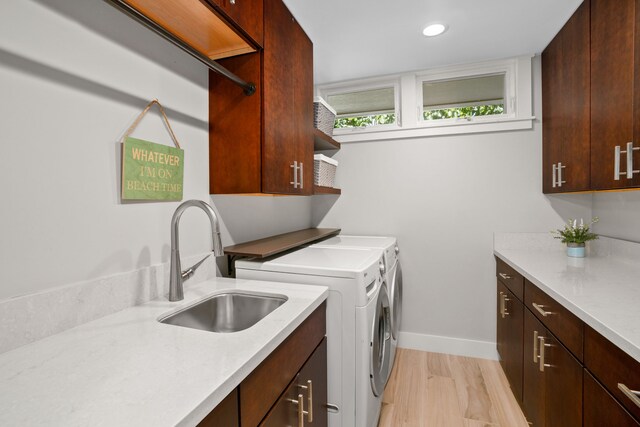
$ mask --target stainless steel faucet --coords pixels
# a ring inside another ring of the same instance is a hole
[[[194,274],[196,269],[210,256],[210,254],[191,267],[184,271],[181,271],[181,265],[179,249],[179,223],[181,216],[186,209],[192,206],[199,207],[206,213],[210,220],[211,225],[213,252],[214,256],[218,257],[223,255],[223,250],[221,240],[217,215],[210,205],[200,200],[188,200],[179,205],[174,214],[171,221],[171,255],[170,284],[169,301],[180,301],[184,299],[183,282],[189,279]]]

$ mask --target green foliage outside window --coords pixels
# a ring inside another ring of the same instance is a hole
[[[433,120],[472,117],[504,114],[504,104],[493,104],[489,105],[484,105],[460,107],[447,108],[427,110],[423,112],[423,116],[424,120]],[[396,122],[395,113],[387,114],[368,115],[337,118],[334,124],[334,128],[345,128],[360,127],[392,124]]]
[[[448,108],[428,110],[423,112],[423,116],[424,120],[434,120],[456,118],[472,117],[477,116],[495,115],[504,113],[504,104],[494,104],[492,105],[485,105],[461,107]]]
[[[396,122],[395,114],[384,114],[348,117],[337,118],[334,124],[334,128],[339,128],[360,127],[380,125],[388,124],[392,124]]]

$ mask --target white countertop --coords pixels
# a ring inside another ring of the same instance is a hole
[[[0,355],[0,425],[5,426],[165,426],[194,426],[220,402],[327,298],[327,287],[217,278],[185,288],[185,300],[173,303],[163,299],[127,309],[10,351]],[[158,323],[158,318],[214,294],[229,290],[238,290],[285,295],[289,300],[252,327],[235,333],[216,333]]]
[[[608,339],[640,363],[640,244],[604,238],[592,244],[591,252],[586,258],[578,259],[567,257],[564,246],[547,234],[529,233],[495,233],[494,254],[509,264],[527,279],[565,307],[588,325]]]

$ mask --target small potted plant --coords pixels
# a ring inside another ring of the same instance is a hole
[[[597,222],[600,218],[596,217],[588,224],[584,223],[583,219],[580,219],[580,223],[574,219],[569,219],[563,230],[562,228],[551,232],[556,239],[561,239],[561,242],[567,244],[567,256],[572,257],[581,258],[585,256],[585,242],[598,239],[598,235],[590,231],[590,226]]]

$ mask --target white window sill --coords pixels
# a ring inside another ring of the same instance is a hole
[[[335,140],[341,143],[345,143],[412,138],[448,135],[495,132],[532,129],[535,117],[528,117],[526,118],[504,118],[499,120],[485,121],[475,121],[443,124],[442,126],[434,125],[405,128],[394,127],[393,129],[359,129],[351,131],[335,131],[333,136]]]

